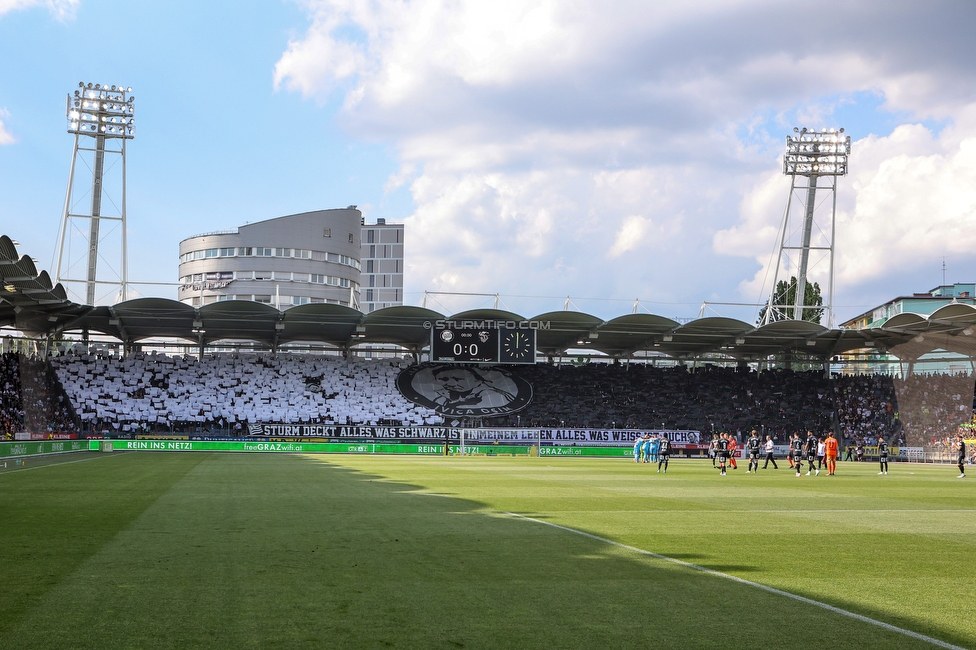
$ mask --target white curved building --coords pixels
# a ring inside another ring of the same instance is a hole
[[[362,214],[354,205],[344,209],[330,209],[285,216],[244,225],[232,231],[210,233],[187,238],[180,243],[179,301],[196,307],[224,300],[250,300],[270,304],[280,309],[311,303],[328,303],[360,308],[364,249],[364,229]],[[402,288],[402,225],[400,225],[399,269]]]

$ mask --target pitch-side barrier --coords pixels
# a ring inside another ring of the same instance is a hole
[[[0,467],[5,467],[8,462],[13,461],[19,462],[28,457],[86,451],[90,449],[89,441],[81,440],[64,440],[62,441],[44,441],[30,442],[26,441],[0,442]]]
[[[445,455],[445,444],[327,443],[299,442],[145,440],[87,440],[88,449],[96,451],[194,451],[310,453],[360,454],[443,455],[522,456],[630,457],[632,452],[630,447],[582,447],[501,445],[449,445]]]

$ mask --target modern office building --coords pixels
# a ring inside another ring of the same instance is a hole
[[[344,209],[323,210],[280,217],[241,226],[235,230],[196,235],[180,242],[179,300],[195,307],[223,300],[250,300],[270,304],[280,309],[311,303],[330,303],[359,308],[362,213],[354,205]]]
[[[374,224],[362,226],[362,249],[361,253],[362,273],[362,287],[360,297],[361,310],[366,314],[378,309],[403,304],[404,225],[387,223],[385,219],[379,217]]]
[[[179,300],[195,307],[226,300],[250,300],[269,304],[280,309],[311,303],[330,303],[353,307],[367,313],[385,307],[401,305],[403,301],[403,224],[389,224],[382,218],[369,225],[365,224],[362,214],[354,205],[343,209],[322,210],[280,217],[241,226],[234,230],[209,233],[188,238],[180,243]]]

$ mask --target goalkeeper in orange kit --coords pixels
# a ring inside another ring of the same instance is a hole
[[[834,436],[833,432],[830,432],[824,443],[826,461],[828,472],[828,476],[834,476],[835,472],[839,446],[838,442]]]

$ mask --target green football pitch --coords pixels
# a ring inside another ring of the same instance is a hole
[[[343,456],[140,452],[67,455],[0,471],[0,648],[285,648],[289,647],[448,648],[873,648],[976,647],[974,556],[976,534],[976,475],[959,481],[955,467],[892,464],[889,476],[878,476],[875,464],[840,463],[837,477],[796,477],[788,467],[746,475],[744,466],[722,478],[707,462],[676,460],[666,475],[626,460],[562,458]]]

